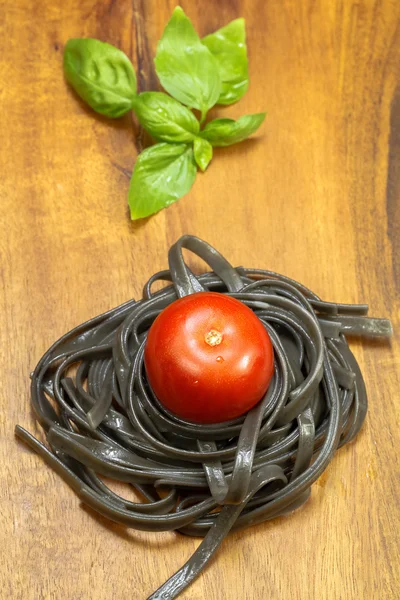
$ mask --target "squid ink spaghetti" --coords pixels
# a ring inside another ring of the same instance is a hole
[[[196,551],[181,569],[148,598],[153,599],[174,599],[197,577],[230,531],[250,526],[295,510],[309,499],[311,486],[324,471],[339,448],[353,439],[362,426],[367,410],[367,395],[361,371],[349,347],[346,336],[388,337],[392,334],[389,320],[366,317],[368,306],[327,303],[301,284],[277,273],[251,268],[234,268],[210,245],[194,236],[183,236],[169,250],[169,269],[153,275],[145,286],[142,299],[129,301],[77,327],[57,341],[43,356],[32,374],[31,397],[35,415],[44,431],[47,447],[18,425],[15,433],[37,452],[68,484],[83,502],[106,517],[125,526],[148,531],[175,531],[204,538]],[[261,400],[243,416],[221,423],[200,424],[178,418],[160,403],[149,384],[144,363],[144,351],[149,328],[160,313],[173,302],[190,294],[205,291],[231,296],[251,309],[269,334],[273,348],[273,375],[267,391]],[[145,501],[132,502],[120,496],[106,485],[101,476],[131,484]],[[182,248],[193,251],[210,265],[211,271],[196,277],[183,260]],[[153,291],[153,283],[166,280],[167,284],[161,291]]]

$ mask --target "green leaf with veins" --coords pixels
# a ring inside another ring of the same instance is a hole
[[[146,217],[168,206],[186,194],[193,185],[197,170],[192,147],[183,143],[178,144],[158,143],[144,150],[137,158],[129,189],[129,203],[132,220]]]
[[[207,112],[218,100],[221,90],[221,82],[217,60],[201,41],[190,20],[180,7],[176,7],[171,18],[166,26],[162,37],[158,44],[155,60],[156,71],[162,85],[172,96],[187,106],[200,110],[203,120]]]
[[[222,84],[221,92],[217,103],[227,105],[236,102],[244,95],[248,88],[249,82],[247,50],[246,45],[245,21],[242,17],[231,22],[224,27],[202,39],[202,43],[207,47],[217,60]]]
[[[136,93],[136,76],[131,62],[123,52],[111,45],[95,39],[82,38],[80,39],[71,39],[67,42],[64,53],[64,72],[67,80],[82,99],[96,111],[104,115],[115,118],[122,115],[131,109],[133,99]]]
[[[170,142],[189,142],[195,139],[199,132],[199,123],[195,116],[189,109],[173,98],[162,92],[143,92],[134,98],[133,103],[133,109],[137,116],[141,124],[155,139]]]
[[[213,150],[211,144],[205,139],[199,137],[194,140],[194,157],[197,164],[204,173],[212,158]]]
[[[243,116],[237,120],[223,118],[214,120],[208,123],[203,130],[199,134],[202,138],[207,140],[213,147],[224,146],[228,146],[243,141],[257,130],[265,119],[266,112]]]

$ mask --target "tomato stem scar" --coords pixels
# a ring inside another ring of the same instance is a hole
[[[211,329],[205,336],[205,341],[208,345],[212,346],[216,346],[220,344],[221,343],[223,338],[222,333],[214,329]]]

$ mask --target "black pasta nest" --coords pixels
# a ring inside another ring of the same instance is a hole
[[[174,598],[197,576],[230,530],[256,524],[294,510],[308,500],[311,485],[322,473],[339,447],[352,440],[361,427],[367,411],[367,396],[360,368],[349,348],[345,335],[390,336],[391,326],[388,320],[366,318],[368,306],[327,303],[299,283],[270,271],[232,267],[214,248],[194,236],[183,236],[169,251],[169,270],[154,275],[145,286],[142,301],[132,300],[77,327],[57,341],[43,356],[32,375],[32,402],[37,418],[44,430],[49,449],[17,425],[16,433],[45,459],[69,484],[84,503],[116,522],[138,529],[154,531],[176,530],[185,534],[206,537],[190,560],[149,598]],[[270,387],[261,402],[240,419],[213,425],[199,425],[183,421],[166,411],[156,399],[146,379],[143,357],[147,331],[158,314],[178,297],[207,290],[232,295],[253,310],[268,331],[274,348],[274,374]],[[132,484],[145,501],[136,503],[119,496],[102,481],[101,475]],[[196,277],[184,262],[181,248],[187,248],[202,257],[214,270]],[[152,285],[158,279],[173,283],[152,294]]]

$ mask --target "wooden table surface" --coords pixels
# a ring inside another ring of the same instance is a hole
[[[108,600],[143,599],[189,558],[200,541],[171,533],[155,534],[124,529],[82,508],[76,496],[38,457],[13,437],[15,422],[41,436],[32,416],[29,398],[29,373],[48,346],[69,328],[140,293],[148,275],[167,266],[167,248],[183,233],[193,233],[213,243],[234,264],[274,269],[305,283],[327,300],[369,303],[373,315],[390,317],[398,333],[400,317],[400,3],[395,0],[251,0],[188,1],[180,3],[203,35],[242,15],[247,21],[251,87],[240,103],[213,113],[231,117],[267,109],[268,116],[257,139],[220,151],[186,198],[150,219],[132,225],[126,204],[128,183],[142,137],[129,116],[114,123],[96,116],[75,98],[61,75],[63,46],[69,37],[93,36],[120,46],[134,61],[141,90],[154,89],[155,76],[152,64],[156,43],[176,2],[172,0],[40,0],[3,0],[0,9],[0,196],[1,200],[0,389],[0,597],[16,600]],[[294,514],[229,536],[210,566],[182,597],[194,600],[240,599],[378,600],[399,599],[400,465],[399,335],[387,343],[351,343],[366,377],[370,406],[366,422],[356,441],[340,451],[313,489],[310,501]]]

